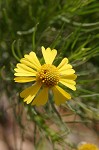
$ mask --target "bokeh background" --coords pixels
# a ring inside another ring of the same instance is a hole
[[[70,150],[76,150],[79,143],[83,142],[88,142],[93,143],[99,146],[99,4],[98,0],[51,0],[15,0],[0,0],[0,150]],[[68,57],[69,61],[73,66],[76,71],[77,77],[77,89],[75,92],[69,91],[72,95],[72,100],[67,103],[62,105],[58,107],[50,104],[50,98],[48,103],[42,107],[33,107],[33,106],[24,104],[22,100],[19,96],[21,90],[28,86],[27,84],[22,84],[14,83],[13,79],[14,77],[14,69],[16,65],[25,54],[31,51],[35,51],[40,60],[41,58],[41,47],[42,45],[47,48],[48,47],[54,48],[58,50],[58,54],[56,64],[59,63],[62,58]]]

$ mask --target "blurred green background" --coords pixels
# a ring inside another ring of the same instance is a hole
[[[70,102],[60,107],[62,109],[67,112],[71,110],[71,114],[75,114],[79,116],[82,122],[87,126],[91,126],[98,134],[99,130],[99,125],[96,129],[94,126],[99,124],[99,4],[98,0],[56,0],[16,0],[0,0],[0,95],[2,100],[2,94],[5,94],[7,100],[8,106],[12,108],[17,122],[19,126],[23,129],[24,125],[22,122],[22,117],[21,113],[17,114],[17,111],[15,111],[16,106],[18,107],[23,104],[22,100],[19,97],[19,92],[27,85],[21,84],[17,84],[13,82],[14,74],[14,70],[15,66],[24,55],[32,50],[36,52],[39,58],[41,58],[41,54],[40,47],[42,46],[54,48],[58,50],[58,55],[57,59],[56,64],[64,57],[68,57],[70,62],[74,67],[78,76],[77,81],[77,92],[71,92],[74,99]],[[53,144],[59,140],[64,141],[64,139],[61,139],[61,130],[66,131],[68,131],[67,124],[65,124],[66,128],[65,129],[61,129],[62,122],[62,114],[58,111],[54,105],[52,106],[47,105],[42,108],[42,111],[37,110],[37,108],[30,106],[25,105],[22,109],[26,109],[26,116],[39,128],[39,132],[44,132],[45,137],[50,138]],[[1,124],[6,124],[6,121],[9,120],[6,115],[5,103],[1,100],[0,105],[0,120]],[[53,115],[53,122],[59,127],[60,134],[54,131],[50,132],[49,125],[46,125],[46,121],[51,119]],[[64,143],[72,149],[76,147],[74,143]],[[37,146],[36,142],[33,144]],[[42,112],[46,112],[43,114]],[[34,133],[36,132],[34,129]],[[72,122],[75,123],[75,121]]]

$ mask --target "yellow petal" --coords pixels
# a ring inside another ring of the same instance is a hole
[[[74,80],[70,80],[62,78],[60,78],[59,82],[64,82],[74,85],[76,85],[76,82]]]
[[[18,65],[17,63],[17,68],[13,69],[17,72],[13,75],[17,76],[36,76],[36,71],[31,68],[26,66],[26,65],[19,63]],[[19,75],[19,74],[20,74],[21,75]]]
[[[23,99],[24,97],[24,102],[28,103],[27,104],[31,103],[31,102],[34,98],[41,87],[41,85],[39,84],[35,84],[32,86],[27,88],[20,93],[20,95]]]
[[[41,85],[37,83],[36,83],[31,86],[27,88],[20,93],[20,95],[22,98],[27,97],[30,93],[35,91],[37,89],[41,87]]]
[[[66,71],[72,68],[73,67],[69,64],[67,64],[63,66],[58,70],[61,71],[59,72]]]
[[[68,99],[72,99],[71,98],[70,94],[65,91],[60,87],[58,86],[56,86],[52,88],[54,96],[54,98],[56,105],[61,105],[59,104],[66,103],[64,102]]]
[[[16,77],[14,78],[15,82],[22,83],[34,81],[37,79],[34,77]]]
[[[77,77],[77,75],[76,74],[73,74],[69,75],[64,75],[60,76],[60,78],[65,79],[71,80],[75,80]]]
[[[60,73],[60,76],[65,75],[70,75],[75,73],[75,71],[76,70],[72,69],[72,65],[68,64],[68,59],[66,58],[64,58],[58,66],[59,67],[57,67]]]
[[[22,77],[29,76],[27,77],[32,76],[36,76],[36,74],[34,73],[20,72],[13,74],[16,76],[24,76]]]
[[[48,48],[45,50],[45,49],[42,45],[42,53],[46,64],[52,64],[57,54],[57,51],[55,49],[51,50],[52,49]]]
[[[31,95],[30,94],[33,90],[35,84],[25,89],[20,93],[20,97],[23,98],[29,96],[27,95]]]
[[[71,75],[75,73],[75,70],[73,69],[66,69],[68,70],[64,70],[60,71],[60,76],[65,75]]]
[[[40,69],[41,65],[35,53],[34,52],[30,52],[29,55],[25,55],[24,57],[26,58],[23,60],[30,61],[28,62],[32,63],[32,67],[36,69],[36,70]],[[25,61],[24,63],[26,63]],[[22,63],[22,60],[21,61]]]
[[[57,67],[59,69],[65,65],[67,65],[68,61],[67,57],[66,59],[65,57]]]
[[[34,69],[36,68],[36,70],[38,69],[34,66],[36,65],[32,63],[25,58],[23,58],[19,61],[23,64],[25,64],[25,65]]]
[[[32,105],[37,105],[38,106],[46,104],[46,103],[48,99],[48,88],[44,87],[40,92],[39,94],[38,92],[38,94],[34,99],[32,103]]]
[[[21,70],[21,69],[24,70],[31,72],[36,72],[36,71],[29,67],[24,64],[20,63],[18,63],[17,66],[17,68]]]
[[[59,83],[60,83],[75,91],[76,89],[76,87],[74,86],[76,83],[76,82],[72,80],[60,79]]]

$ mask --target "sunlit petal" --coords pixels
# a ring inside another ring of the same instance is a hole
[[[32,68],[35,68],[36,70],[40,69],[41,65],[35,53],[34,52],[30,52],[28,56],[27,54],[23,56],[26,58],[23,60],[30,61],[28,62],[32,63]],[[26,64],[26,62],[22,60],[20,61]],[[28,65],[30,65],[29,63]]]
[[[60,69],[65,65],[67,65],[68,61],[67,57],[66,59],[65,57],[57,67],[59,69]]]
[[[64,58],[58,66],[59,67],[57,67],[60,73],[60,76],[65,75],[70,75],[75,73],[75,71],[76,70],[72,69],[72,65],[68,64],[68,59],[66,58]]]
[[[25,77],[21,76],[23,77],[16,77],[14,78],[15,82],[22,83],[35,81],[37,79],[34,77]]]
[[[77,76],[76,74],[67,75],[63,74],[65,75],[61,75],[60,78],[63,79],[74,80],[78,77]]]
[[[75,73],[75,70],[73,69],[69,69],[67,70],[63,70],[60,72],[60,76],[65,75],[71,75]]]
[[[36,76],[36,71],[29,67],[23,64],[19,63],[17,64],[17,68],[14,69],[16,73],[13,75],[18,76]]]
[[[59,72],[66,71],[72,68],[73,67],[69,64],[67,64],[63,66],[58,70],[61,71]]]
[[[65,91],[60,87],[58,86],[56,86],[52,88],[54,96],[54,98],[56,105],[61,105],[59,104],[65,103],[66,100],[71,99],[71,98],[70,94]]]
[[[35,67],[35,64],[34,64],[26,59],[27,58],[22,58],[20,61],[21,63],[33,69],[34,71]],[[37,69],[36,68],[36,70],[37,70]]]
[[[23,99],[24,97],[24,102],[28,103],[27,104],[31,103],[34,98],[39,90],[40,90],[41,86],[40,84],[36,84],[32,85],[32,86],[27,88],[20,93],[20,95]]]
[[[76,82],[73,80],[63,79],[61,78],[59,82],[64,82],[74,85],[76,85]]]
[[[13,74],[16,76],[24,76],[22,77],[29,76],[36,76],[36,74],[35,73],[31,73],[27,72],[23,71],[25,72],[20,72]]]
[[[24,64],[18,63],[17,66],[17,68],[21,70],[21,69],[27,71],[32,72],[36,72],[36,71],[29,67]]]
[[[45,50],[45,49],[42,45],[42,53],[46,64],[52,64],[57,54],[57,51],[55,49],[51,50],[52,49],[48,48]]]
[[[76,88],[75,86],[76,82],[72,80],[60,79],[59,83],[60,83],[75,91],[76,89]]]
[[[46,104],[46,103],[48,99],[48,88],[44,87],[38,94],[34,99],[32,103],[32,105],[34,105],[38,106]]]

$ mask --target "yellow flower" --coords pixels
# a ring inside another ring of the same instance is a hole
[[[32,103],[32,105],[37,105],[37,106],[46,104],[46,103],[48,99],[48,93],[50,90],[53,94],[55,102],[58,105],[65,102],[67,99],[71,99],[71,98],[70,94],[63,90],[60,86],[60,84],[64,85],[69,88],[75,91],[76,89],[75,84],[77,83],[73,80],[75,80],[77,76],[73,73],[75,73],[75,71],[69,63],[68,65],[68,59],[66,58],[65,57],[57,67],[52,64],[57,54],[57,50],[53,49],[52,51],[50,48],[45,49],[42,45],[42,52],[45,63],[46,64],[41,65],[35,53],[34,52],[30,52],[29,55],[25,55],[20,61],[20,63],[18,63],[15,69],[14,69],[16,73],[13,75],[18,76],[14,78],[15,82],[23,83],[28,82],[33,82],[32,86],[29,87],[22,91],[20,94],[21,97],[24,98],[24,102],[28,103],[26,104]]]
[[[83,144],[78,147],[78,150],[99,150],[97,146],[93,144],[87,143]]]

